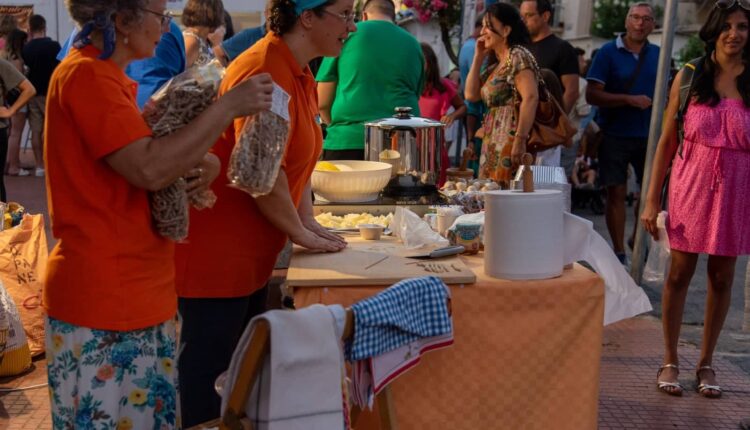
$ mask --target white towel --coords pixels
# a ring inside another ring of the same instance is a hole
[[[269,311],[253,319],[244,333],[233,355],[228,372],[227,382],[222,392],[222,412],[226,409],[231,391],[240,369],[241,363],[258,320],[267,319],[271,329],[271,347],[255,386],[245,407],[245,412],[258,430],[335,430],[344,428],[344,418],[342,386],[343,355],[339,331],[332,312],[324,305],[314,305],[295,311]]]
[[[604,326],[652,310],[650,302],[645,292],[633,280],[621,264],[604,238],[594,230],[592,222],[566,212],[564,220],[565,246],[565,264],[571,263],[582,260],[587,261],[603,279],[605,283],[605,297]]]

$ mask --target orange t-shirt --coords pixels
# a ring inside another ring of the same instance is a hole
[[[211,186],[218,198],[213,208],[200,211],[191,210],[189,234],[186,243],[176,245],[176,279],[178,296],[188,298],[237,297],[248,295],[263,286],[270,276],[278,254],[287,240],[286,234],[275,227],[262,215],[254,200],[249,194],[227,186],[226,170],[229,158],[245,119],[236,120],[222,135],[211,150],[221,159],[222,172]],[[222,95],[251,75],[265,72],[270,73],[274,81],[290,95],[289,110],[290,117],[288,138],[282,166],[288,178],[290,195],[297,207],[322,148],[322,135],[316,120],[319,111],[314,78],[308,67],[301,68],[284,41],[277,35],[270,33],[229,64],[219,91]]]
[[[59,240],[49,258],[44,291],[44,306],[50,317],[88,328],[123,331],[138,329],[159,324],[173,317],[176,312],[176,294],[174,286],[174,248],[171,242],[158,236],[152,228],[147,191],[132,185],[110,167],[104,158],[134,141],[151,135],[151,131],[141,116],[136,104],[136,85],[113,61],[96,59],[100,51],[90,45],[80,50],[74,49],[56,69],[51,80],[47,97],[45,141],[46,180],[53,233]]]

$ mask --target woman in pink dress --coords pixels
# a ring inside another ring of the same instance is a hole
[[[750,22],[750,9],[745,0],[718,0],[699,34],[706,45],[706,55],[694,78],[694,84],[684,122],[684,140],[681,155],[676,156],[678,149],[676,120],[666,121],[653,164],[652,179],[641,221],[648,232],[657,239],[656,218],[661,206],[660,196],[667,169],[671,162],[672,168],[669,191],[667,231],[672,255],[670,270],[664,286],[662,302],[665,357],[657,376],[657,388],[669,395],[682,395],[683,388],[678,381],[679,365],[677,347],[687,291],[700,253],[708,253],[708,286],[701,353],[696,369],[697,390],[704,397],[719,398],[722,392],[712,365],[713,353],[730,305],[731,290],[737,256],[750,253],[750,166],[750,140],[746,131],[750,128],[750,68],[744,67],[750,57],[748,42]],[[674,80],[665,118],[676,118],[682,70]]]

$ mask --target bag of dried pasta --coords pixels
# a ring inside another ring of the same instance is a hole
[[[189,123],[207,108],[215,100],[225,69],[217,59],[203,66],[192,67],[167,82],[151,97],[144,107],[142,115],[152,130],[155,137],[161,137],[172,133]],[[188,199],[185,179],[180,178],[168,187],[150,194],[150,198],[152,218],[157,231],[163,236],[176,241],[182,240],[187,236],[188,230],[189,204],[198,209],[212,207],[217,197],[210,189]]]
[[[227,170],[227,176],[231,187],[239,189],[248,193],[254,197],[265,195],[271,191],[277,178],[286,147],[288,135],[288,124],[289,118],[288,109],[289,95],[279,85],[274,84],[272,108],[268,111],[262,111],[248,118],[241,131],[231,154]]]

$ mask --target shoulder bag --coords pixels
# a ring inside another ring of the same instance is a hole
[[[572,138],[577,131],[555,98],[551,95],[541,74],[539,66],[531,53],[526,51],[531,60],[534,73],[538,83],[539,99],[537,106],[534,120],[527,143],[527,152],[536,153],[561,145],[568,147],[572,146]],[[513,89],[517,115],[520,114],[519,109],[521,98],[516,89],[513,78],[509,79]],[[526,49],[521,47],[514,47],[514,49]]]

